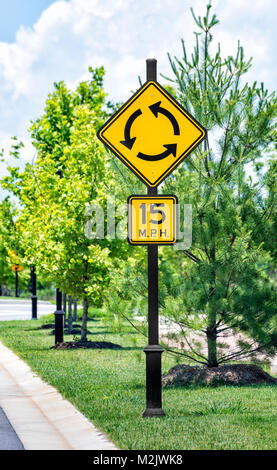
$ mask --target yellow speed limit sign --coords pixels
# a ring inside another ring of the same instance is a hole
[[[153,196],[131,195],[128,199],[128,240],[131,245],[148,245],[152,244],[169,245],[176,243],[177,231],[177,207],[178,201],[176,196],[170,195]]]
[[[24,269],[23,268],[21,265],[15,264],[16,265],[12,265],[11,270],[12,268],[12,271],[16,272],[20,272]]]

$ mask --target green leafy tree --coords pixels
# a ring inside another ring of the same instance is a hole
[[[18,211],[7,195],[0,204],[0,290],[1,294],[6,292],[8,293],[14,290],[15,280],[15,274],[12,270],[12,265],[19,264],[23,264],[23,251],[20,236],[16,224],[16,220]],[[19,275],[19,288],[25,291],[28,290],[29,278],[29,270],[23,265],[23,270]]]
[[[92,81],[81,83],[74,92],[69,91],[63,82],[55,85],[54,93],[48,96],[43,116],[33,123],[31,130],[34,145],[37,150],[37,157],[34,165],[27,164],[23,173],[17,168],[10,169],[10,175],[4,179],[3,186],[17,194],[21,204],[21,212],[17,221],[17,227],[21,234],[26,263],[37,266],[38,272],[43,269],[62,291],[84,300],[84,308],[82,330],[82,341],[87,339],[87,318],[89,302],[100,306],[103,292],[108,281],[112,254],[119,250],[119,245],[108,241],[88,238],[85,228],[88,217],[86,210],[93,203],[105,205],[110,189],[109,185],[110,175],[103,149],[96,136],[96,131],[106,117],[107,111],[103,111],[104,103],[103,79],[104,69],[100,68],[92,71]]]
[[[11,204],[7,196],[0,204],[0,288],[1,296],[5,287],[8,288],[12,286],[14,276],[11,270],[11,264],[12,260],[10,256],[9,257],[9,250],[12,250],[11,243],[12,234],[14,230],[14,225],[12,213],[12,209]]]
[[[251,65],[251,61],[244,58],[243,48],[239,44],[235,55],[222,59],[220,45],[212,54],[213,29],[218,22],[216,15],[211,15],[210,3],[204,17],[198,17],[192,12],[197,28],[194,51],[189,59],[182,40],[182,59],[169,57],[173,73],[172,85],[175,89],[177,100],[208,130],[208,137],[165,182],[161,192],[177,195],[181,204],[192,204],[193,212],[192,230],[193,240],[191,249],[180,245],[178,250],[160,248],[160,313],[179,325],[184,356],[212,367],[239,358],[248,357],[258,351],[266,351],[273,355],[277,344],[276,303],[276,286],[271,273],[276,257],[276,231],[273,235],[276,224],[273,219],[276,214],[276,167],[271,156],[276,135],[276,96],[265,89],[263,84],[248,84],[244,78]],[[113,295],[118,295],[117,307],[124,315],[124,306],[129,305],[129,315],[136,303],[138,311],[146,311],[146,286],[145,253],[142,248],[133,266],[126,266],[120,282],[113,283]],[[221,339],[228,330],[244,333],[246,340],[241,340],[236,350],[226,351]],[[191,334],[197,332],[205,337],[206,349],[199,343],[198,338],[190,340]],[[132,284],[132,299],[127,291]]]

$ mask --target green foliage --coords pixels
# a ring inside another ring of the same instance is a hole
[[[106,113],[103,109],[105,96],[103,89],[104,68],[90,70],[92,77],[91,81],[80,83],[74,92],[69,91],[64,83],[54,84],[55,90],[48,98],[43,116],[33,123],[31,130],[33,144],[37,150],[37,158],[34,165],[27,164],[23,173],[17,168],[11,168],[9,176],[4,179],[3,186],[11,191],[20,199],[21,211],[16,223],[24,250],[24,258],[26,263],[37,266],[38,273],[45,272],[58,288],[77,297],[89,297],[95,305],[100,304],[104,287],[109,282],[110,254],[113,248],[109,249],[107,240],[89,239],[85,231],[88,216],[86,211],[91,203],[105,204],[109,193],[108,182],[111,177],[105,160],[103,148],[96,137],[96,131],[106,117]]]
[[[235,56],[222,59],[220,45],[214,55],[210,55],[210,46],[213,40],[212,29],[218,22],[215,15],[210,18],[211,5],[208,5],[205,18],[194,18],[200,30],[195,37],[196,44],[191,59],[187,57],[185,45],[182,41],[183,59],[169,57],[174,77],[173,82],[176,87],[178,100],[208,129],[208,137],[166,185],[166,190],[176,192],[182,202],[193,204],[193,242],[192,251],[176,252],[175,267],[181,265],[186,274],[173,285],[166,300],[167,311],[170,317],[186,325],[188,329],[195,327],[198,320],[198,328],[204,330],[207,336],[209,366],[247,355],[256,348],[264,349],[273,354],[277,345],[276,314],[276,292],[274,280],[269,274],[269,266],[273,266],[273,259],[276,242],[270,246],[268,236],[272,239],[272,212],[276,206],[276,181],[273,176],[272,143],[276,134],[276,98],[274,93],[269,94],[263,83],[250,85],[241,79],[249,69],[252,61],[245,60],[243,48],[239,45]],[[230,327],[234,332],[241,331],[254,340],[237,351],[217,354],[216,340]],[[255,178],[248,176],[250,163]],[[265,173],[267,167],[271,168],[270,173]],[[189,259],[183,259],[184,253]]]
[[[232,415],[235,413],[243,412],[247,411],[247,409],[243,404],[241,400],[237,401],[236,399],[236,401],[232,403],[224,402],[213,402],[208,405],[199,412],[199,415],[205,416],[217,414],[224,415],[228,414]]]
[[[51,153],[56,166],[57,170],[63,170],[64,152],[65,146],[70,145],[72,136],[72,127],[74,127],[76,107],[85,106],[94,113],[94,125],[97,130],[104,121],[107,115],[102,109],[105,101],[105,94],[103,88],[104,67],[93,70],[90,66],[89,70],[92,76],[90,81],[80,83],[74,92],[69,91],[64,82],[54,83],[55,92],[49,94],[43,116],[35,121],[30,129],[33,140],[33,144],[37,149],[42,157],[46,156]]]
[[[168,56],[174,77],[168,79],[175,90],[176,99],[208,130],[208,137],[165,182],[161,191],[166,194],[176,194],[181,204],[192,204],[193,212],[192,228],[193,242],[191,249],[181,244],[175,249],[162,247],[160,251],[160,313],[179,325],[184,354],[210,366],[243,357],[250,357],[254,351],[263,350],[270,354],[276,352],[277,337],[276,312],[276,279],[274,275],[276,256],[276,197],[276,166],[273,143],[276,137],[276,118],[277,102],[275,94],[267,91],[262,83],[249,85],[244,77],[251,65],[251,61],[244,58],[243,47],[239,44],[235,55],[222,59],[220,44],[214,55],[210,51],[213,40],[213,29],[218,22],[209,5],[203,18],[193,15],[198,29],[195,34],[195,48],[190,58],[182,40],[182,58]],[[146,293],[145,249],[134,248],[133,260],[120,269],[113,284],[112,296],[117,296],[120,300],[134,304],[140,313],[147,314]],[[243,332],[249,341],[232,351],[225,351],[220,337],[229,330]],[[194,341],[188,340],[194,331],[206,338],[208,354]],[[122,313],[130,312],[122,306]]]
[[[12,265],[21,263],[21,246],[19,237],[14,220],[16,216],[16,211],[8,196],[0,204],[0,286],[3,294],[5,289],[10,290],[14,288],[14,281],[15,275],[11,269]],[[21,273],[20,277],[21,283],[26,281],[26,273]]]

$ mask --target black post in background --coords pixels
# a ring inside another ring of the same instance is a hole
[[[142,417],[164,416],[165,414],[162,408],[162,394],[161,371],[161,356],[163,349],[159,344],[159,328],[158,305],[158,245],[149,245],[148,248],[148,344],[144,350],[146,354],[146,408]],[[147,81],[157,81],[157,63],[156,59],[147,59],[146,64],[146,73]],[[148,195],[157,195],[157,187],[148,187]]]
[[[57,287],[56,292],[56,311],[54,312],[55,316],[55,344],[61,343],[63,342],[64,324],[64,312],[62,308],[62,293]],[[57,170],[56,174],[61,178],[63,177],[63,173],[62,170]]]
[[[32,319],[37,319],[37,304],[36,279],[36,269],[34,265],[31,269],[31,276],[32,294]]]
[[[64,312],[62,309],[62,292],[58,289],[56,289],[56,301],[55,322],[55,344],[58,344],[63,342],[64,319]]]
[[[16,298],[19,297],[18,290],[18,272],[16,269],[15,274],[15,296]]]
[[[66,293],[62,293],[62,309],[64,313],[64,325],[66,325],[66,321],[67,309],[67,295]]]
[[[77,319],[77,299],[74,299],[74,303],[73,314],[73,321],[76,321]]]

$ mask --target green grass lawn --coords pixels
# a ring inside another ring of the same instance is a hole
[[[277,387],[269,385],[234,387],[177,387],[163,390],[163,406],[167,417],[146,419],[141,416],[145,406],[145,357],[142,349],[146,344],[146,340],[138,336],[130,326],[123,324],[120,333],[114,331],[112,323],[108,319],[89,321],[90,340],[115,342],[125,348],[121,350],[50,350],[55,341],[49,330],[39,328],[43,323],[53,321],[53,316],[38,320],[4,322],[0,323],[0,338],[4,344],[11,348],[33,368],[45,381],[54,386],[98,427],[108,435],[119,448],[126,449],[162,449],[166,450],[183,449],[277,449]],[[173,360],[163,354],[163,371],[174,365]],[[73,339],[66,335],[65,340]]]

